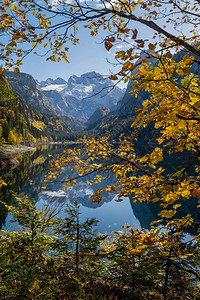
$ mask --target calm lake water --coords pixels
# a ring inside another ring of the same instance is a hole
[[[62,188],[62,182],[69,174],[69,169],[62,172],[61,176],[54,182],[48,184],[45,190],[41,188],[44,184],[44,176],[48,173],[48,169],[50,160],[58,158],[61,153],[65,150],[66,146],[58,144],[59,145],[45,145],[38,147],[35,151],[19,154],[16,157],[20,163],[18,167],[6,174],[0,173],[7,184],[0,189],[0,200],[9,204],[17,205],[15,199],[12,193],[25,193],[30,199],[33,198],[36,202],[37,207],[41,208],[44,202],[49,202],[52,206],[63,205],[61,215],[64,215],[65,203],[71,203],[76,200],[80,205],[81,219],[93,217],[100,221],[97,226],[97,232],[110,232],[122,229],[122,225],[127,224],[139,228],[143,228],[150,229],[149,223],[160,218],[158,215],[160,208],[159,203],[145,204],[147,203],[132,203],[131,199],[126,198],[121,202],[116,202],[113,194],[104,193],[101,203],[92,203],[88,196],[94,193],[98,188],[113,184],[113,178],[111,174],[106,180],[93,186],[89,186],[85,181],[93,179],[92,175],[81,179],[77,183],[76,187],[69,187],[65,192]],[[181,213],[194,215],[197,204],[195,198],[188,201],[183,201],[181,208]],[[0,202],[0,228],[6,229],[10,228],[9,222],[10,216],[6,212],[3,205]],[[188,232],[192,234],[197,230],[191,228]],[[168,165],[162,165],[167,171]],[[176,160],[172,157],[174,165]],[[34,184],[29,184],[31,179]],[[182,217],[178,213],[176,217]],[[50,153],[54,158],[48,156]]]
[[[121,229],[123,224],[129,224],[138,228],[140,228],[140,223],[135,215],[129,198],[124,198],[123,202],[116,202],[113,194],[105,194],[101,202],[99,203],[92,203],[92,200],[88,198],[96,189],[105,184],[112,184],[113,177],[111,176],[105,180],[107,181],[96,186],[90,186],[85,182],[89,179],[92,179],[92,177],[79,180],[76,187],[69,187],[65,192],[62,188],[61,181],[66,177],[70,170],[63,171],[59,179],[55,182],[48,184],[45,190],[42,189],[44,177],[48,170],[49,163],[52,158],[49,158],[48,154],[52,154],[54,159],[62,153],[66,146],[60,145],[44,145],[39,147],[34,151],[17,155],[17,158],[20,162],[19,166],[7,174],[1,174],[8,186],[3,186],[0,192],[0,200],[9,204],[11,203],[16,204],[12,192],[20,193],[24,193],[30,198],[34,198],[36,202],[37,207],[41,209],[43,202],[48,202],[52,205],[56,205],[70,202],[77,201],[80,205],[81,218],[84,219],[88,217],[95,217],[99,222],[96,229],[100,232],[109,232]],[[1,205],[0,226],[4,229],[14,228],[9,224],[10,216],[7,216],[2,206]],[[60,215],[64,215],[64,205]],[[30,184],[29,180],[33,180],[33,184]]]

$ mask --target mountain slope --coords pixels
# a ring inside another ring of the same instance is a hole
[[[24,73],[7,72],[5,75],[11,88],[21,97],[27,101],[27,102],[33,106],[39,111],[44,113],[55,114],[55,111],[53,106],[41,91],[38,87],[36,82],[32,76],[28,74]]]
[[[74,117],[70,115],[59,115],[60,119],[64,121],[66,125],[68,125],[72,130],[77,131],[83,131],[86,127],[85,123]]]
[[[110,110],[106,107],[98,107],[92,115],[91,115],[86,124],[87,124],[89,130],[95,128],[99,121],[101,119],[105,116],[109,114]]]
[[[73,134],[72,133],[71,129],[62,121],[57,117],[47,114],[43,114],[38,111],[25,100],[17,95],[10,87],[4,76],[0,76],[0,139],[2,142],[21,143],[44,141],[53,141],[65,139]]]

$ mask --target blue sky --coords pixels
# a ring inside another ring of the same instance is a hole
[[[80,24],[78,31],[78,37],[81,43],[75,46],[71,44],[65,45],[70,48],[67,54],[70,63],[66,63],[63,59],[58,64],[57,62],[47,61],[45,57],[40,57],[34,54],[30,54],[23,60],[23,64],[20,68],[20,71],[30,74],[36,79],[40,81],[50,78],[56,79],[57,77],[61,77],[67,80],[71,75],[75,75],[79,76],[86,72],[95,71],[100,74],[109,76],[111,72],[116,73],[120,70],[119,66],[117,67],[112,64],[111,65],[108,61],[115,63],[114,55],[115,51],[124,49],[125,51],[124,45],[118,45],[114,47],[108,52],[105,48],[104,43],[102,43],[102,34],[106,37],[106,32],[101,30],[97,36],[91,36],[89,29],[80,26],[85,24]],[[147,38],[152,35],[152,31],[150,35],[149,30],[142,25],[135,22],[132,23],[133,29],[138,28],[138,38]],[[126,86],[121,83],[120,86]]]
[[[111,49],[109,53],[104,46],[101,35],[106,36],[106,32],[101,31],[97,36],[90,36],[90,30],[81,26],[85,24],[80,24],[78,31],[78,36],[77,36],[80,40],[80,44],[75,46],[71,44],[65,46],[69,47],[68,56],[70,63],[66,63],[63,59],[59,63],[50,61],[46,61],[46,58],[35,55],[31,53],[23,60],[23,64],[20,68],[20,71],[30,74],[36,79],[40,81],[50,78],[56,79],[57,77],[61,77],[67,81],[70,76],[75,75],[79,76],[86,72],[95,71],[103,75],[108,76],[112,73],[116,73],[120,70],[120,66],[117,67],[107,61],[114,63],[114,55],[115,51],[124,49],[125,50],[124,46],[119,44]],[[138,31],[137,39],[142,39],[151,40],[153,35],[153,31],[145,26],[141,24],[135,22],[131,22],[128,27],[132,26],[133,31],[136,27]],[[124,87],[123,83],[119,85]],[[134,40],[128,40],[131,42]]]
[[[122,45],[118,44],[117,46],[112,48],[109,53],[105,48],[102,39],[101,35],[106,36],[106,32],[102,29],[97,36],[90,36],[90,30],[82,27],[85,24],[79,24],[78,35],[77,37],[80,39],[80,44],[75,46],[71,44],[65,46],[69,47],[68,56],[70,63],[66,63],[63,59],[59,63],[50,61],[46,61],[46,58],[35,55],[31,53],[23,60],[23,64],[20,68],[20,71],[30,74],[36,79],[40,81],[50,78],[56,79],[57,77],[61,77],[67,81],[70,76],[75,75],[79,76],[86,72],[95,71],[103,75],[108,76],[112,73],[116,73],[120,70],[120,66],[117,67],[107,61],[114,63],[114,55],[115,51],[125,49]],[[131,22],[128,27],[131,25],[133,30],[137,27],[138,33],[137,39],[147,39],[153,37],[153,31],[152,31],[141,24],[135,22]],[[121,82],[120,86],[124,86]],[[34,18],[32,19],[34,24]]]
[[[36,79],[40,81],[50,78],[56,79],[57,77],[61,77],[67,81],[70,76],[75,75],[79,76],[87,72],[94,71],[103,75],[108,76],[112,73],[117,73],[121,68],[112,64],[116,62],[114,58],[114,53],[120,50],[124,50],[131,47],[130,44],[128,48],[128,46],[118,44],[117,46],[112,48],[109,52],[105,49],[104,43],[102,43],[102,39],[101,34],[95,36],[91,36],[89,30],[84,28],[80,28],[78,34],[81,43],[75,46],[71,44],[67,45],[70,48],[67,54],[70,63],[66,63],[63,59],[58,64],[57,62],[47,61],[45,57],[40,57],[33,54],[28,55],[24,60],[23,64],[20,68],[20,71],[30,74]],[[141,25],[134,23],[133,25],[133,29],[138,28],[138,38],[143,38],[148,39],[152,34],[151,30],[146,29]],[[118,85],[123,88],[127,86],[122,82]]]
[[[80,44],[75,46],[69,44],[68,56],[70,63],[66,63],[63,59],[59,63],[55,62],[47,61],[45,57],[41,57],[31,54],[24,59],[23,64],[20,68],[20,71],[31,74],[34,78],[40,81],[45,80],[49,77],[55,79],[58,77],[61,77],[67,80],[71,75],[75,75],[79,76],[84,73],[92,71],[95,71],[103,75],[109,75],[111,70],[116,73],[119,69],[110,64],[106,60],[106,58],[113,61],[113,55],[106,50],[100,36],[92,37],[88,29],[80,29],[79,36],[80,40]]]
[[[69,47],[68,58],[71,63],[66,63],[63,59],[59,63],[48,61],[46,61],[45,57],[41,57],[31,54],[24,59],[23,64],[20,68],[20,71],[30,74],[36,79],[40,81],[45,80],[49,77],[55,79],[58,77],[63,77],[66,81],[71,75],[75,75],[79,76],[84,73],[92,71],[95,71],[105,76],[110,74],[111,72],[116,73],[119,71],[119,67],[115,67],[107,62],[107,59],[112,62],[114,62],[114,57],[113,55],[114,51],[121,49],[122,45],[118,45],[116,49],[111,49],[110,53],[106,50],[102,42],[101,33],[95,37],[91,36],[89,30],[85,28],[79,28],[78,36],[80,40],[80,45],[75,46],[71,44],[67,45]],[[138,31],[137,39],[146,39],[151,41],[154,32],[141,24],[135,22],[131,22],[128,26],[132,26],[133,31],[136,27]],[[170,26],[170,31],[172,29]],[[160,20],[157,22],[161,22]],[[105,38],[105,31],[104,36]]]

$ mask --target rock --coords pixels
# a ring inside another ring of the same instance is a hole
[[[11,156],[1,151],[0,152],[0,169],[8,169],[16,167],[19,163],[18,161]]]

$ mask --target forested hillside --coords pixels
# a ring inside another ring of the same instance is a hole
[[[1,142],[20,143],[36,142],[47,141],[56,141],[68,138],[72,131],[66,124],[57,117],[52,115],[43,114],[39,112],[29,104],[23,99],[18,97],[16,93],[10,88],[8,83],[5,78],[1,74],[0,81],[0,138]]]

